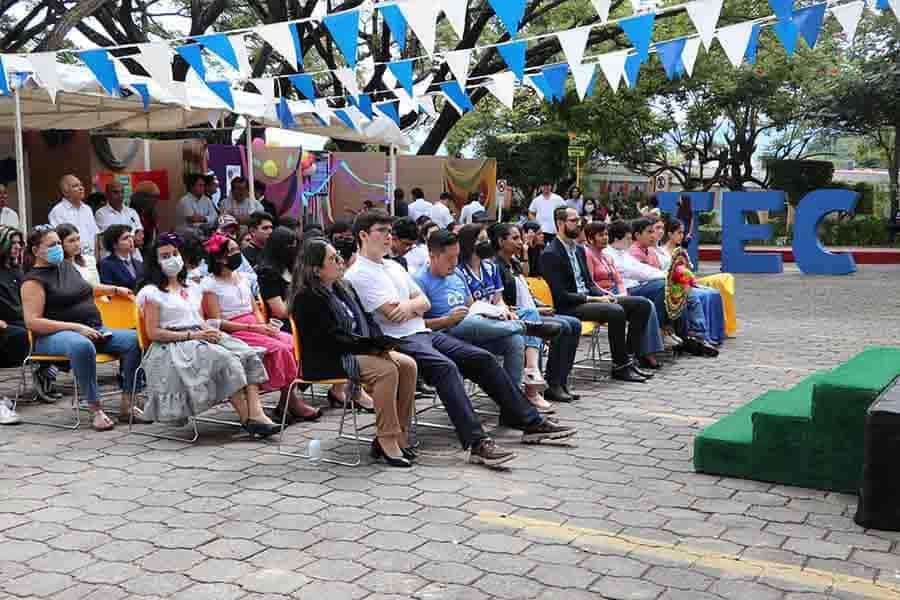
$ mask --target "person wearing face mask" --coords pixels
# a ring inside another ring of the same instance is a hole
[[[353,236],[351,223],[344,221],[337,221],[326,228],[326,236],[333,246],[346,267],[352,266],[357,248]]]
[[[264,362],[269,379],[263,387],[262,392],[281,390],[280,402],[274,413],[277,420],[281,420],[284,411],[288,411],[294,421],[316,420],[321,417],[321,411],[311,408],[298,396],[287,398],[288,388],[298,373],[298,366],[293,353],[293,340],[291,335],[265,321],[255,301],[246,275],[238,271],[243,259],[237,242],[216,232],[205,244],[210,272],[201,282],[200,286],[203,293],[203,312],[207,319],[217,320],[221,330],[245,342],[250,346],[265,349]]]
[[[228,399],[238,413],[243,427],[253,437],[265,438],[280,430],[264,413],[259,398],[259,388],[268,378],[263,362],[256,351],[243,342],[204,323],[201,313],[202,290],[187,278],[187,269],[179,250],[182,241],[176,234],[168,233],[161,235],[148,254],[146,284],[138,294],[137,301],[144,319],[144,328],[151,343],[144,360],[147,383],[144,417],[163,422],[183,422],[189,417],[196,416]]]
[[[68,357],[78,383],[80,398],[86,401],[92,416],[92,425],[95,430],[104,431],[114,428],[113,422],[102,410],[96,376],[96,353],[118,355],[121,375],[124,383],[119,409],[119,422],[128,422],[135,371],[140,363],[141,356],[136,330],[116,330],[105,328],[94,300],[95,295],[134,297],[130,289],[102,284],[93,287],[84,280],[72,264],[64,260],[62,244],[56,230],[44,224],[35,228],[28,237],[26,250],[33,266],[24,277],[21,291],[25,324],[34,333],[34,349],[37,354],[63,355]],[[139,409],[135,408],[135,421],[143,421]]]

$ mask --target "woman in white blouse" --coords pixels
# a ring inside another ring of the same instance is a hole
[[[83,255],[80,233],[76,226],[68,223],[64,223],[56,226],[56,232],[60,239],[63,247],[65,260],[71,262],[76,269],[87,282],[93,287],[100,285],[100,278],[96,262],[94,257],[89,255]]]
[[[202,293],[199,286],[187,280],[187,270],[179,252],[180,240],[175,234],[163,234],[148,254],[146,277],[147,285],[141,289],[137,299],[143,313],[146,334],[153,343],[143,361],[147,375],[147,396],[144,409],[144,417],[159,421],[185,421],[228,399],[237,411],[244,429],[254,437],[266,437],[278,432],[279,427],[266,416],[260,403],[259,387],[269,379],[261,359],[256,351],[243,342],[205,324],[201,314]]]

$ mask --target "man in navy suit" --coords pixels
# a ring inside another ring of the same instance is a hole
[[[138,283],[142,280],[144,272],[143,262],[133,259],[134,240],[131,226],[127,225],[116,224],[108,227],[103,234],[103,245],[109,255],[100,261],[98,267],[101,283],[128,288],[135,292]]]

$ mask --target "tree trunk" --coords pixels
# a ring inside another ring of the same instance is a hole
[[[110,0],[82,0],[62,16],[54,28],[46,37],[40,45],[38,50],[45,51],[57,50],[61,48],[67,34],[83,20],[89,17]]]

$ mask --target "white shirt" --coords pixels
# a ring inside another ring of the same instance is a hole
[[[238,283],[225,282],[221,281],[211,274],[204,277],[200,284],[200,288],[204,293],[209,292],[214,293],[218,300],[221,318],[227,320],[253,312],[253,296],[247,278],[241,273],[233,273]]]
[[[472,223],[472,217],[475,213],[486,211],[485,207],[478,201],[472,201],[463,207],[460,216],[460,222],[465,225]]]
[[[448,207],[441,202],[436,202],[431,206],[430,217],[431,220],[442,228],[446,228],[450,224],[454,222],[453,217]]]
[[[569,198],[564,201],[567,207],[572,208],[576,210],[579,216],[582,215],[584,201],[580,198]]]
[[[198,198],[189,192],[179,200],[176,210],[176,230],[181,233],[186,232],[199,231],[199,226],[203,223],[194,223],[188,224],[187,217],[196,214],[204,217],[207,224],[211,226],[216,224],[217,216],[217,212],[210,199],[205,196]]]
[[[0,212],[0,224],[18,229],[20,228],[19,218],[16,212],[12,209],[4,206]]]
[[[91,285],[92,288],[100,285],[100,280],[96,262],[94,256],[82,255],[85,263],[83,267],[73,261],[72,264],[78,272],[82,275],[83,279]]]
[[[603,254],[614,261],[616,268],[622,276],[625,288],[628,289],[649,281],[666,278],[666,274],[661,270],[646,264],[642,263],[629,254],[628,250],[621,250],[609,246],[603,250]]]
[[[187,287],[175,292],[164,292],[154,285],[145,285],[137,295],[137,303],[143,309],[147,301],[151,301],[159,306],[159,327],[166,329],[171,329],[193,327],[202,325],[204,321],[201,312],[202,291],[200,286],[188,281]],[[187,297],[182,296],[183,291]]]
[[[668,271],[670,264],[671,266],[672,258],[671,254],[665,246],[658,246],[650,249],[655,252],[660,263],[662,271]]]
[[[73,224],[78,230],[81,241],[83,255],[94,256],[96,237],[100,233],[93,213],[88,205],[82,202],[78,209],[65,198],[53,207],[49,214],[48,220],[51,226],[56,227],[64,223]]]
[[[229,196],[222,199],[219,205],[220,212],[230,214],[239,221],[247,219],[252,212],[263,212],[264,208],[260,202],[254,199],[248,197],[243,202],[237,203],[233,197]]]
[[[422,215],[430,217],[433,206],[430,202],[426,201],[424,198],[420,198],[408,205],[408,217],[415,221]]]
[[[554,212],[556,208],[567,205],[565,202],[558,194],[552,193],[548,198],[542,194],[533,199],[527,211],[536,215],[536,221],[540,224],[542,232],[552,234],[557,234],[554,216]]]
[[[133,232],[143,228],[139,214],[132,208],[127,206],[123,206],[121,211],[117,211],[108,204],[98,209],[95,214],[95,220],[98,228],[101,233],[105,231],[110,225],[127,225],[131,227]]]
[[[423,318],[418,316],[402,323],[393,323],[376,310],[386,303],[408,301],[412,296],[422,294],[421,290],[406,270],[394,260],[387,260],[377,263],[360,254],[345,275],[345,279],[352,285],[359,297],[364,310],[373,314],[376,321],[386,335],[400,338],[428,331]]]
[[[429,256],[427,246],[425,243],[414,246],[404,257],[407,264],[407,271],[412,274],[417,273],[421,268],[429,263]]]

